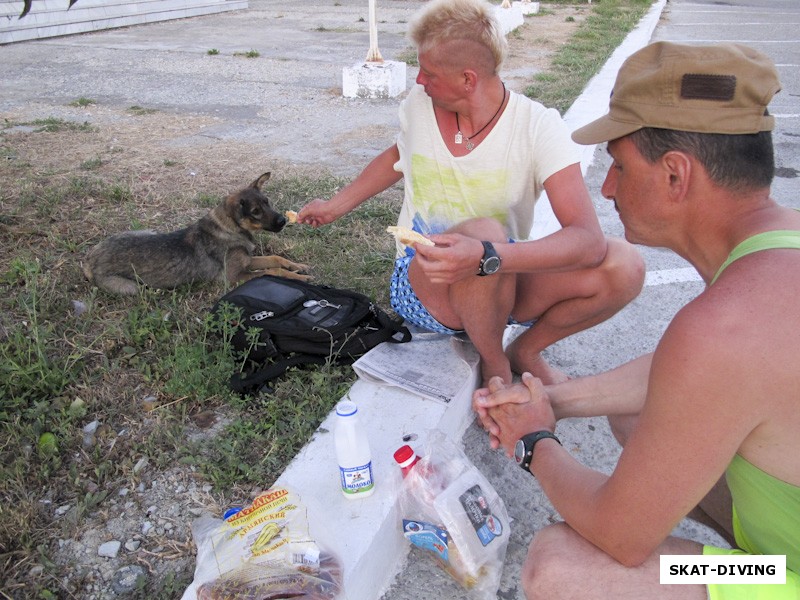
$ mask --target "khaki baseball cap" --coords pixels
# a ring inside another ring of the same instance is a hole
[[[617,139],[645,127],[659,128],[703,133],[750,134],[774,129],[774,117],[764,115],[768,104],[781,87],[775,66],[768,56],[750,47],[733,43],[708,46],[690,45],[667,42],[655,42],[631,55],[620,68],[611,96],[608,114],[573,132],[572,137],[575,142],[588,145]]]

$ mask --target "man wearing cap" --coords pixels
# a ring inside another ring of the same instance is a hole
[[[607,115],[573,133],[573,140],[583,144],[605,143],[613,161],[602,187],[603,196],[614,202],[630,242],[670,248],[692,263],[708,286],[676,315],[653,352],[606,373],[548,386],[526,373],[521,384],[507,386],[495,378],[472,399],[495,448],[501,445],[535,476],[564,521],[535,533],[522,576],[527,598],[799,598],[800,590],[800,353],[797,342],[800,317],[800,212],[776,204],[769,196],[774,167],[771,131],[775,122],[766,107],[780,85],[774,65],[764,54],[742,45],[696,46],[657,42],[630,56],[618,74]],[[786,555],[786,584],[769,585],[714,584],[660,585],[660,555],[745,554]],[[609,476],[580,465],[554,435],[557,418],[606,415],[623,451],[613,472]],[[730,542],[734,549],[715,548],[669,535],[688,514],[705,517]]]

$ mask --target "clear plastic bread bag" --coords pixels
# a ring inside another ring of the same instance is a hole
[[[510,533],[509,517],[504,503],[493,487],[459,447],[437,429],[427,434],[427,441],[419,453],[420,459],[408,472],[402,482],[398,500],[404,536],[412,544],[429,552],[439,565],[467,591],[470,600],[495,600],[498,589]]]
[[[283,598],[298,598],[306,600],[332,600],[340,597],[342,590],[342,567],[337,558],[320,547],[309,535],[306,511],[298,495],[285,488],[275,487],[259,495],[250,505],[224,518],[201,517],[192,524],[192,532],[197,548],[197,562],[193,582],[183,594],[182,600],[267,600]]]

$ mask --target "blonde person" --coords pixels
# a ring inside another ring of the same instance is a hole
[[[548,386],[527,373],[519,385],[507,386],[497,379],[474,395],[474,405],[491,435],[492,444],[516,451],[522,466],[535,476],[564,522],[536,532],[522,573],[527,598],[645,598],[797,600],[800,595],[800,355],[797,341],[800,319],[800,212],[777,204],[769,194],[775,169],[768,103],[780,86],[775,66],[765,54],[741,45],[696,46],[657,42],[630,56],[618,74],[607,115],[572,134],[577,142],[589,144],[607,141],[612,163],[602,188],[603,196],[614,202],[630,242],[669,248],[692,263],[708,287],[675,315],[652,355],[646,355],[606,373]],[[660,585],[660,555],[734,555],[743,554],[786,555],[786,584],[710,584]],[[606,475],[579,465],[553,434],[558,418],[606,415],[623,450],[613,473]],[[669,535],[689,512],[705,516],[733,543],[734,549],[717,548]]]
[[[495,375],[510,383],[513,372],[531,371],[549,383],[567,378],[542,360],[540,352],[554,342],[609,318],[639,293],[643,282],[643,263],[636,249],[623,240],[607,240],[602,233],[582,177],[577,149],[557,112],[507,89],[499,73],[508,46],[489,3],[482,0],[434,0],[421,9],[410,24],[410,37],[417,48],[420,68],[416,83],[400,106],[401,129],[395,143],[373,160],[356,179],[328,200],[316,199],[299,210],[298,221],[316,227],[330,223],[403,178],[405,195],[398,223],[429,237],[436,246],[398,244],[398,255],[391,283],[391,300],[395,312],[422,329],[449,334],[466,332],[480,354],[484,381]],[[545,190],[562,229],[539,240],[529,242],[535,202]],[[502,336],[508,322],[535,323],[504,351]]]

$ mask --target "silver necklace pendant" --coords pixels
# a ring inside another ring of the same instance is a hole
[[[466,149],[469,151],[470,151],[475,147],[474,144],[469,139],[469,137],[466,145]]]
[[[462,144],[463,140],[463,136],[461,132],[459,131],[455,134],[454,142],[458,145]]]

